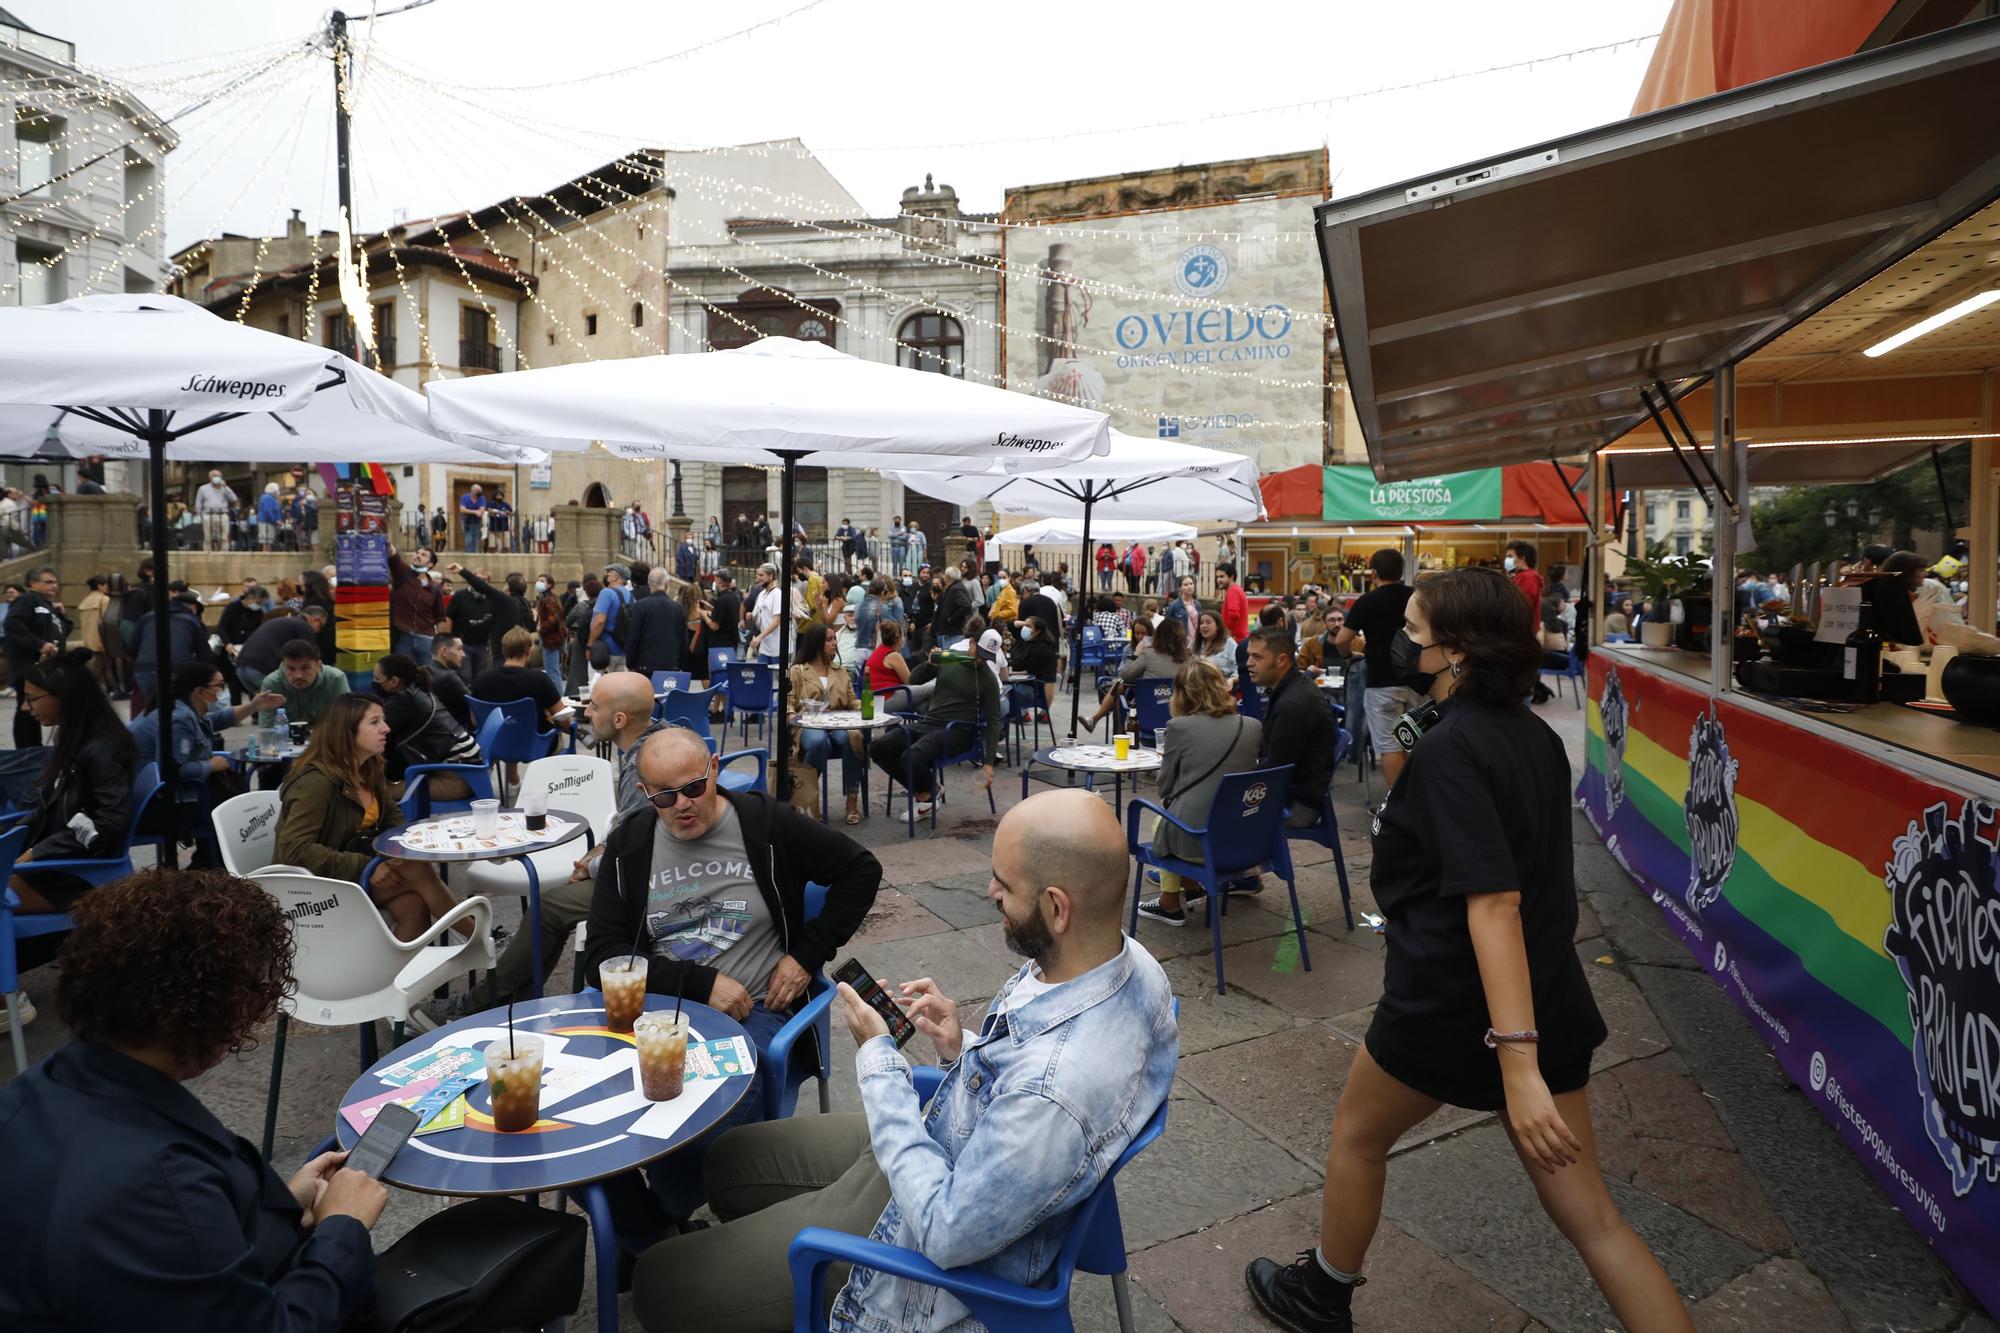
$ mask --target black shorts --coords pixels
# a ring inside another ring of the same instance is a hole
[[[1410,1059],[1395,1041],[1371,1026],[1365,1038],[1366,1049],[1378,1065],[1395,1080],[1428,1097],[1464,1109],[1498,1112],[1505,1109],[1505,1091],[1496,1054],[1483,1049],[1459,1068],[1447,1072],[1433,1063]],[[1558,1095],[1583,1089],[1588,1084],[1593,1051],[1551,1062],[1539,1047],[1542,1077],[1551,1094]]]

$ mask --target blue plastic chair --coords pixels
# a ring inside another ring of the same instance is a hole
[[[1263,689],[1251,682],[1246,675],[1240,680],[1241,692],[1238,701],[1238,712],[1245,717],[1262,721],[1266,711],[1266,698]]]
[[[1174,683],[1173,678],[1142,678],[1127,684],[1124,698],[1137,710],[1139,735],[1142,743],[1154,743],[1171,718],[1171,705]]]
[[[1291,765],[1224,775],[1217,787],[1206,828],[1194,828],[1173,817],[1160,805],[1136,796],[1126,807],[1128,846],[1136,861],[1128,934],[1137,935],[1139,892],[1147,866],[1178,874],[1206,889],[1219,996],[1226,993],[1221,934],[1221,916],[1226,913],[1228,884],[1270,871],[1287,882],[1302,967],[1312,970],[1285,829]],[[1198,864],[1156,853],[1151,842],[1140,839],[1139,812],[1147,809],[1201,844],[1204,856]]]
[[[706,740],[711,754],[717,754],[719,748],[712,731],[709,711],[710,701],[726,687],[717,685],[704,690],[686,689],[671,690],[655,702],[655,720],[688,727]],[[768,749],[760,747],[722,754],[718,781],[725,790],[766,790],[768,763]],[[756,764],[755,776],[739,771],[730,771],[731,767],[746,761]]]
[[[1111,1276],[1121,1329],[1132,1330],[1125,1241],[1115,1190],[1115,1179],[1123,1167],[1164,1133],[1168,1102],[1164,1098],[1099,1184],[1076,1209],[1049,1273],[1034,1287],[1012,1283],[970,1268],[944,1270],[918,1253],[869,1239],[818,1227],[804,1228],[787,1251],[794,1287],[794,1333],[819,1333],[826,1328],[826,1271],[833,1262],[854,1264],[952,1292],[992,1333],[1060,1333],[1074,1328],[1070,1315],[1071,1286],[1076,1271]],[[920,1098],[927,1101],[942,1083],[943,1071],[927,1067],[911,1070]]]
[[[469,811],[474,799],[496,799],[492,783],[490,766],[483,762],[479,764],[459,763],[435,763],[411,765],[404,771],[405,791],[399,803],[408,822]],[[429,788],[429,777],[444,774],[458,775],[466,781],[471,794],[465,798],[450,800],[433,800]],[[482,754],[489,756],[507,721],[503,713],[496,710],[488,714],[479,729],[478,741]]]
[[[16,894],[5,886],[26,843],[27,830],[24,825],[17,825],[0,836],[0,995],[4,995],[16,1072],[23,1073],[27,1066],[27,1056],[16,992],[20,989],[16,946],[18,940],[67,932],[74,924],[64,913],[19,914],[20,902]]]
[[[740,716],[743,744],[747,746],[750,722],[754,717],[761,730],[767,721],[775,718],[778,706],[774,666],[761,662],[738,661],[728,663],[726,676],[729,711],[734,716]]]
[[[147,836],[139,831],[153,801],[159,798],[163,790],[156,762],[146,762],[135,770],[131,800],[131,816],[123,845],[113,855],[96,858],[69,858],[33,861],[14,868],[12,872],[32,879],[37,872],[58,871],[77,876],[94,887],[135,873],[131,855],[134,845],[144,845]]]
[[[937,820],[936,809],[945,799],[944,769],[949,766],[968,763],[982,764],[987,762],[984,738],[986,727],[982,716],[974,721],[949,721],[944,724],[947,733],[957,729],[968,729],[973,736],[973,744],[965,750],[954,754],[943,754],[933,763],[931,776],[932,806],[929,816],[930,828],[935,832]],[[908,836],[914,839],[916,822],[914,793],[915,766],[914,745],[905,751],[906,778],[905,787]],[[997,805],[991,786],[987,788],[990,809],[997,815]],[[885,803],[885,814],[891,813]]]
[[[652,673],[652,684],[656,695],[675,689],[684,690],[691,688],[692,676],[688,671],[657,671]]]
[[[1092,623],[1083,626],[1080,632],[1079,654],[1078,659],[1080,665],[1086,668],[1100,667],[1104,664],[1105,648],[1104,632],[1100,626]]]
[[[1354,928],[1348,873],[1340,843],[1338,824],[1330,789],[1323,801],[1319,824],[1305,828],[1285,828],[1286,839],[1298,839],[1326,847],[1330,850],[1337,874],[1346,926],[1351,932]],[[1351,737],[1345,729],[1337,728],[1335,749],[1331,767],[1337,772],[1351,743]]]
[[[712,683],[719,683],[726,678],[727,664],[737,661],[740,655],[737,649],[725,647],[712,647],[707,650],[707,659],[709,667],[709,676]]]
[[[762,1088],[765,1121],[788,1118],[795,1109],[798,1089],[806,1080],[817,1078],[820,1114],[830,1112],[830,1095],[831,1007],[836,991],[822,973],[809,979],[806,1002],[773,1037],[762,1056],[764,1063]],[[808,881],[803,892],[806,920],[814,919],[823,912],[828,886]],[[798,1044],[810,1036],[810,1062]]]
[[[1604,642],[1608,644],[1621,644],[1633,642],[1633,636],[1629,634],[1607,633],[1604,637]]]
[[[469,696],[467,701],[473,716],[475,734],[481,737],[481,749],[490,768],[506,763],[529,763],[555,752],[562,738],[561,733],[552,727],[546,731],[541,730],[541,710],[533,699],[521,699],[495,703]],[[488,719],[496,712],[506,721],[490,745],[483,739]]]
[[[1028,753],[1040,748],[1041,726],[1049,725],[1051,744],[1057,740],[1053,722],[1044,723],[1041,716],[1045,706],[1045,698],[1039,681],[1015,681],[1008,684],[1007,689],[1011,704],[1011,735],[1015,746],[1014,762],[1018,763],[1020,753],[1025,742],[1024,733],[1032,728],[1032,745]]]
[[[1539,674],[1543,678],[1554,675],[1556,683],[1556,693],[1560,696],[1564,691],[1564,682],[1570,682],[1572,687],[1569,692],[1573,697],[1576,708],[1581,709],[1585,677],[1585,668],[1582,658],[1573,647],[1567,654],[1567,664],[1562,668],[1543,667]]]

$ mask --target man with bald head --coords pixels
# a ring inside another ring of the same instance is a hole
[[[708,1143],[727,1128],[762,1117],[763,1051],[805,997],[810,979],[828,965],[860,926],[881,883],[882,869],[875,856],[842,833],[759,791],[728,792],[718,786],[718,762],[699,733],[670,724],[653,731],[638,749],[637,790],[657,818],[625,818],[608,837],[596,874],[588,927],[587,973],[592,986],[600,985],[599,968],[611,957],[635,953],[649,959],[647,990],[709,1004],[743,1024],[761,1053],[752,1087],[711,1133],[682,1148],[650,1173],[650,1184],[667,1222],[683,1223],[703,1201],[701,1162]],[[804,894],[809,881],[826,885],[825,903],[809,917]]]
[[[707,1161],[710,1203],[722,1225],[661,1242],[640,1258],[633,1280],[634,1308],[646,1329],[783,1330],[793,1326],[787,1247],[802,1226],[823,1226],[911,1249],[943,1267],[971,1266],[1008,1281],[1032,1285],[1046,1276],[1072,1216],[1168,1094],[1179,1051],[1169,983],[1158,963],[1119,928],[1129,865],[1123,833],[1105,801],[1081,790],[1043,792],[1012,808],[995,832],[988,890],[1009,947],[1028,960],[989,1005],[978,1031],[961,1028],[956,1006],[929,977],[901,984],[901,1001],[946,1068],[928,1116],[881,1017],[843,983],[837,1010],[855,1036],[863,1114],[808,1116],[742,1127],[716,1144]],[[856,1267],[832,1307],[832,1330],[944,1330],[972,1318],[966,1307],[943,1290]]]

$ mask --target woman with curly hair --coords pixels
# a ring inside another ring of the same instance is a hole
[[[0,1233],[8,1236],[10,1278],[0,1284],[0,1328],[339,1331],[374,1304],[374,1260],[368,1237],[388,1199],[382,1184],[345,1166],[345,1152],[316,1156],[285,1182],[183,1085],[252,1045],[253,1032],[272,1018],[291,981],[294,940],[281,906],[257,884],[218,872],[154,869],[102,886],[78,902],[63,951],[56,1001],[75,1038],[0,1090]]]
[[[1375,818],[1371,889],[1388,921],[1384,990],[1335,1108],[1318,1244],[1287,1266],[1259,1257],[1245,1272],[1251,1296],[1273,1323],[1295,1333],[1345,1333],[1353,1327],[1350,1302],[1381,1214],[1389,1150],[1403,1134],[1445,1105],[1496,1112],[1550,1219],[1576,1250],[1625,1328],[1637,1333],[1687,1333],[1693,1327],[1670,1277],[1618,1211],[1597,1160],[1587,1090],[1592,1054],[1607,1033],[1572,942],[1578,917],[1572,858],[1571,772],[1562,741],[1526,704],[1541,665],[1533,605],[1498,571],[1468,566],[1423,578],[1408,601],[1389,657],[1403,685],[1427,697],[1429,718]]]
[[[298,866],[315,875],[357,882],[373,856],[372,843],[379,833],[404,822],[387,782],[384,757],[390,733],[380,700],[370,696],[351,694],[337,697],[313,729],[308,745],[280,788],[281,809],[275,851],[278,864]],[[402,940],[414,939],[457,903],[430,865],[387,857],[375,869],[365,887],[372,901],[390,916],[395,934]]]

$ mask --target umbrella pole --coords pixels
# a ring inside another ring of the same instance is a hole
[[[780,801],[790,797],[790,769],[789,676],[792,620],[790,574],[794,525],[796,452],[786,451],[781,454],[781,521],[783,532],[780,544],[780,613],[777,691],[778,707],[776,723],[777,741],[771,769],[776,775],[774,790]]]
[[[148,413],[146,437],[150,448],[150,500],[152,553],[154,569],[153,610],[155,621],[155,659],[156,685],[151,702],[158,717],[158,755],[159,775],[169,794],[178,787],[172,758],[171,647],[167,582],[167,532],[164,455],[168,434],[169,412],[152,408]],[[170,834],[161,842],[160,863],[172,869],[177,863],[175,835]]]
[[[1091,574],[1094,569],[1094,553],[1091,543],[1091,524],[1095,495],[1094,487],[1086,486],[1083,497],[1082,552],[1079,563],[1080,582],[1073,594],[1074,606],[1072,644],[1072,712],[1068,737],[1073,742],[1077,739],[1083,666],[1081,660],[1081,630],[1085,622],[1084,607],[1090,595]]]

